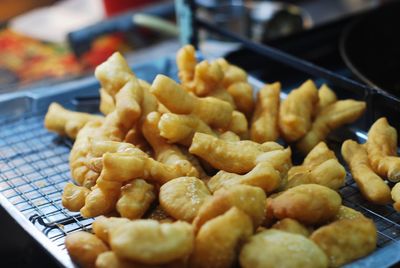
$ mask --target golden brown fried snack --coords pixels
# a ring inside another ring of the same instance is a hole
[[[276,141],[279,136],[279,128],[278,126],[279,114],[280,96],[281,84],[278,82],[271,84],[267,84],[258,92],[257,96],[257,100],[252,120],[251,128],[250,132],[252,140],[261,143],[268,141]]]
[[[338,213],[335,218],[335,221],[345,219],[352,219],[365,218],[363,214],[351,208],[350,208],[343,205],[340,208]]]
[[[60,135],[64,136],[68,136],[70,138],[75,139],[78,133],[88,121],[99,121],[103,120],[103,116],[89,114],[87,113],[71,111],[64,108],[59,104],[53,101],[49,107],[44,120],[45,127],[50,131],[56,132]]]
[[[192,252],[194,241],[194,235],[192,226],[188,223],[179,221],[172,223],[160,223],[154,220],[137,220],[122,224],[111,230],[110,234],[110,244],[113,251],[120,257],[146,264],[162,264],[186,257]]]
[[[321,142],[311,150],[304,160],[303,164],[299,166],[293,166],[288,173],[288,182],[285,188],[291,188],[298,185],[311,183],[318,184],[328,187],[334,190],[337,190],[344,185],[346,173],[345,169],[338,161],[333,151],[330,150],[324,142]]]
[[[235,141],[233,142],[239,141],[241,140],[239,136],[233,132],[231,131],[226,131],[222,133],[219,136],[220,139],[227,141]]]
[[[386,118],[382,117],[375,122],[371,127],[368,133],[367,149],[369,161],[372,167],[377,174],[388,179],[393,182],[398,182],[400,179],[400,157],[397,156],[397,133],[396,129],[390,126]]]
[[[200,98],[194,95],[187,93],[181,86],[171,79],[163,75],[157,75],[153,83],[150,91],[154,94],[161,103],[167,107],[167,109],[174,113],[181,114],[192,114],[197,116],[212,127],[219,128],[224,128],[228,126],[231,120],[233,108],[230,104],[224,101],[211,97]]]
[[[65,244],[66,248],[72,260],[74,260],[80,267],[87,268],[94,268],[97,256],[104,252],[108,251],[108,247],[102,241],[94,235],[87,232],[80,231],[66,235]]]
[[[122,184],[118,182],[108,182],[107,188],[103,187],[101,188],[97,185],[93,187],[91,192],[87,195],[85,201],[85,205],[81,208],[80,212],[83,218],[88,218],[107,214],[113,211],[120,195],[121,188]]]
[[[312,241],[302,235],[276,230],[265,230],[251,237],[249,241],[244,245],[240,253],[240,263],[242,268],[262,268],[285,267],[296,267],[319,268],[328,267],[328,260],[324,252]]]
[[[391,192],[391,196],[394,202],[393,206],[396,211],[400,211],[400,183],[396,183],[394,187],[392,188]]]
[[[209,63],[206,59],[196,65],[195,69],[194,80],[192,86],[194,87],[193,92],[198,96],[202,96],[202,97],[206,96],[215,91],[221,88],[227,93],[222,87],[221,83],[224,76],[223,72],[218,63],[214,62]]]
[[[162,163],[153,159],[142,152],[138,153],[139,149],[135,148],[135,150],[113,153],[105,153],[102,158],[103,162],[103,168],[98,180],[123,183],[124,182],[140,178],[153,181],[159,183],[161,185],[170,180],[178,177],[187,176],[192,176],[194,169],[188,160],[178,160],[172,165]]]
[[[246,118],[244,114],[238,111],[233,111],[231,121],[228,126],[224,131],[230,131],[236,134],[241,138],[243,139],[247,139],[249,135],[248,130],[248,123]]]
[[[344,219],[336,221],[328,225],[321,227],[312,233],[310,239],[314,241],[325,253],[328,257],[330,267],[338,267],[369,254],[376,248],[377,238],[377,231],[373,221],[366,218],[357,218],[353,219]]]
[[[281,182],[281,176],[279,172],[272,167],[269,163],[265,162],[261,162],[255,166],[252,170],[247,173],[243,175],[239,175],[234,173],[230,173],[222,170],[220,171],[209,180],[207,184],[210,190],[214,192],[223,187],[227,188],[235,185],[242,184],[259,187],[268,193],[272,192],[280,186]]]
[[[340,195],[333,190],[327,187],[315,184],[304,184],[289,189],[279,195],[266,203],[268,204],[267,211],[271,213],[274,217],[278,219],[291,218],[297,220],[302,223],[307,225],[322,224],[334,219],[338,212],[342,201]]]
[[[95,220],[92,225],[92,228],[95,235],[108,245],[109,245],[109,234],[111,230],[122,224],[125,224],[130,222],[130,220],[126,218],[114,217],[108,217],[100,216],[95,219]]]
[[[310,130],[297,144],[298,148],[304,153],[308,153],[311,149],[321,141],[324,141],[327,136],[331,131],[340,127],[346,124],[352,123],[358,119],[364,112],[366,108],[366,103],[362,101],[349,100],[342,100],[334,102],[334,103],[323,108],[314,121]]]
[[[116,52],[111,56],[103,63],[96,67],[95,71],[95,75],[97,79],[98,79],[100,83],[102,88],[110,95],[114,97],[117,93],[134,75],[123,56],[118,52]]]
[[[148,268],[148,266],[147,265],[137,264],[119,257],[112,251],[106,251],[108,252],[104,252],[99,255],[98,256],[95,263],[96,268]]]
[[[116,208],[120,215],[127,218],[132,219],[137,219],[141,218],[148,209],[156,197],[154,191],[154,187],[150,184],[141,179],[136,179],[131,182],[125,185],[121,189],[121,195],[116,204]]]
[[[65,186],[63,191],[62,198],[62,205],[69,210],[74,212],[78,211],[84,206],[86,197],[90,192],[91,191],[87,188],[82,186],[78,186],[72,183],[68,182]]]
[[[184,45],[177,53],[176,60],[178,68],[178,76],[183,86],[188,88],[192,88],[191,84],[194,78],[194,75],[197,62],[195,52],[195,48],[191,45]]]
[[[315,112],[315,116],[316,115],[324,108],[337,101],[337,97],[334,91],[331,89],[325,84],[324,84],[319,88],[318,93],[319,101],[316,108]]]
[[[204,172],[199,165],[194,165],[182,151],[179,147],[169,144],[161,135],[158,125],[160,125],[161,116],[159,112],[150,112],[146,117],[143,123],[142,130],[143,134],[152,147],[155,155],[155,159],[160,162],[169,165],[173,166],[178,165],[183,165],[182,163],[190,167],[189,175],[192,176],[198,177],[200,173],[204,173]]]
[[[251,116],[253,112],[254,105],[253,94],[253,89],[251,85],[249,83],[245,82],[237,82],[232,84],[225,90],[233,97],[233,98],[236,108],[241,112],[245,114],[247,118],[251,118]]]
[[[115,110],[115,102],[114,97],[110,95],[107,91],[102,88],[101,87],[99,91],[100,93],[100,104],[99,109],[104,115],[108,115],[110,113]]]
[[[233,207],[236,207],[250,216],[252,220],[254,228],[255,229],[263,222],[265,215],[265,208],[266,196],[262,188],[245,185],[235,185],[229,188],[222,188],[216,191],[213,196],[204,202],[193,222],[196,232],[200,229],[203,224],[212,219],[224,213]]]
[[[87,123],[81,130],[78,134],[70,153],[69,160],[70,168],[72,177],[78,184],[90,189],[93,185],[94,186],[99,175],[99,173],[94,171],[89,168],[90,155],[90,146],[89,139],[92,137],[96,137],[101,132],[100,129],[103,123],[99,121],[93,121]]]
[[[203,133],[196,133],[193,138],[192,143],[189,149],[189,152],[198,156],[205,160],[215,168],[230,172],[241,174],[248,172],[254,168],[259,163],[264,162],[268,162],[276,169],[283,173],[289,169],[291,165],[291,153],[290,148],[283,150],[279,144],[271,143],[258,144],[250,141],[241,141],[235,142],[225,141]]]
[[[156,207],[149,213],[147,218],[150,219],[155,220],[161,223],[165,223],[167,222],[171,223],[175,221],[176,220],[169,215],[168,216],[167,212],[159,205]]]
[[[166,113],[161,116],[158,126],[160,134],[163,138],[167,139],[169,143],[178,143],[187,146],[191,145],[194,134],[197,132],[203,133],[215,136],[217,135],[206,123],[196,116],[192,115],[185,115],[169,113]]]
[[[253,233],[253,228],[251,220],[248,215],[236,207],[232,207],[225,213],[212,219],[203,225],[196,236],[194,249],[190,259],[190,267],[198,268],[205,267],[209,268],[230,267],[234,264],[237,258],[238,250],[243,242]]]
[[[363,196],[368,200],[374,203],[381,204],[388,204],[391,200],[390,188],[378,175],[374,173],[369,164],[367,153],[365,147],[352,140],[346,140],[342,145],[341,152],[343,157],[347,163],[350,169],[353,178],[356,182]]]
[[[235,83],[242,82],[247,82],[247,74],[244,70],[237,66],[228,63],[225,59],[221,58],[220,58],[215,61],[220,65],[224,74],[224,77],[222,83],[223,87],[226,89],[230,86]]]
[[[316,87],[312,80],[306,80],[299,88],[292,90],[286,99],[281,103],[279,113],[279,128],[284,139],[289,142],[293,142],[303,137],[311,127],[311,116],[318,102],[318,92]]]
[[[297,221],[293,219],[289,218],[285,218],[275,223],[271,228],[274,229],[291,233],[296,234],[303,235],[301,236],[308,237],[310,234],[310,230],[308,229],[303,225]]]
[[[211,194],[204,182],[194,177],[181,177],[179,178],[173,179],[161,186],[159,196],[159,201],[162,208],[171,216],[179,220],[183,220],[191,223],[198,213],[199,209],[206,200],[211,197]]]

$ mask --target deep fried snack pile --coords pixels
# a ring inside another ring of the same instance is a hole
[[[336,95],[325,84],[319,91],[310,79],[291,92],[286,100],[280,101],[280,83],[267,85],[258,93],[257,100],[253,100],[253,90],[244,71],[222,59],[197,63],[194,47],[185,46],[176,54],[181,84],[163,75],[158,75],[151,85],[137,78],[119,53],[113,55],[96,69],[95,75],[100,82],[100,110],[105,116],[97,116],[66,110],[57,104],[52,104],[44,122],[48,129],[76,140],[69,156],[73,182],[66,184],[61,203],[71,211],[79,211],[83,217],[97,217],[93,224],[93,233],[77,232],[67,236],[65,244],[71,257],[82,267],[231,267],[238,264],[243,267],[336,267],[367,255],[375,249],[377,236],[375,225],[361,214],[342,205],[342,200],[337,191],[344,183],[345,171],[324,141],[331,130],[355,120],[365,111],[365,103],[353,100],[337,100]],[[393,152],[386,149],[377,155],[376,164],[395,179],[397,170],[392,163]],[[293,143],[307,155],[301,165],[292,167],[292,150],[277,143],[279,137]],[[372,172],[365,160],[363,165],[353,164],[360,174],[356,179],[362,181],[378,179],[362,177],[363,172]],[[370,194],[370,200],[386,200],[384,195],[379,192]],[[394,190],[392,194],[400,201],[400,194]],[[361,191],[370,193],[366,185]],[[371,140],[369,150],[375,150]]]
[[[400,211],[400,158],[397,154],[398,147],[397,142],[397,133],[396,129],[390,126],[386,118],[382,117],[377,120],[369,129],[367,143],[362,145],[352,140],[345,141],[342,146],[342,154],[349,166],[353,177],[365,198],[370,201],[377,204],[387,204],[394,200],[393,206],[396,211]],[[395,186],[391,190],[383,179],[388,179],[389,181],[396,182]]]

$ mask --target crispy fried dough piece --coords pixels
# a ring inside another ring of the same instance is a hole
[[[70,154],[70,166],[73,179],[79,184],[89,188],[94,186],[99,174],[90,169],[91,153],[88,143],[88,139],[123,141],[130,129],[134,128],[140,115],[150,110],[156,110],[157,100],[148,91],[145,95],[143,90],[135,78],[133,76],[116,95],[116,107],[114,111],[107,115],[103,122],[92,121],[87,123],[83,129],[79,133]],[[152,96],[147,99],[142,96]]]
[[[240,253],[240,263],[242,268],[262,268],[285,267],[296,267],[319,268],[328,267],[328,260],[324,252],[312,241],[302,235],[276,230],[265,230],[251,237],[249,241],[244,245]]]
[[[195,48],[191,45],[185,45],[177,52],[176,59],[177,64],[178,68],[178,76],[183,86],[190,88],[192,87],[191,84],[194,78],[194,75],[197,62],[195,52]]]
[[[163,75],[157,75],[153,83],[150,91],[154,94],[161,103],[166,106],[167,109],[174,113],[181,114],[192,114],[197,116],[212,127],[219,128],[227,127],[231,121],[233,108],[229,103],[212,97],[201,98],[186,92],[181,86],[171,79]]]
[[[337,97],[334,91],[325,84],[324,84],[319,88],[318,93],[319,101],[316,108],[315,112],[315,116],[316,115],[324,108],[337,101]]]
[[[49,107],[44,120],[45,127],[50,131],[56,132],[60,135],[64,136],[68,136],[69,138],[76,139],[77,134],[80,130],[87,122],[92,121],[99,121],[103,120],[103,116],[89,114],[87,113],[71,111],[64,108],[59,104],[53,101]]]
[[[96,268],[148,268],[148,266],[147,265],[137,264],[119,257],[112,251],[106,251],[108,252],[104,252],[99,255],[98,256],[95,263]]]
[[[137,220],[122,224],[111,230],[109,237],[112,250],[120,257],[146,264],[160,264],[167,263],[171,261],[183,258],[192,252],[194,241],[194,235],[192,226],[188,223],[179,221],[172,223],[160,223],[154,220]]]
[[[125,224],[130,222],[130,220],[126,218],[114,217],[108,217],[100,216],[95,219],[95,220],[92,225],[92,228],[95,235],[108,245],[109,243],[109,234],[111,230],[122,224]]]
[[[116,208],[120,215],[127,218],[132,219],[137,219],[141,218],[148,209],[153,201],[155,200],[156,196],[154,192],[154,187],[150,184],[141,179],[136,179],[131,182],[125,185],[121,189],[121,195],[116,204]]]
[[[100,131],[102,125],[102,121],[91,121],[86,124],[79,132],[77,136],[74,144],[71,150],[69,157],[69,163],[72,177],[78,184],[90,189],[95,183],[99,175],[99,173],[92,170],[88,167],[90,159],[89,157],[90,150],[89,139],[96,136]]]
[[[346,124],[352,123],[358,119],[364,112],[366,108],[366,103],[362,101],[357,101],[349,99],[347,100],[341,100],[334,102],[334,103],[323,108],[319,114],[316,117],[309,132],[297,143],[297,147],[304,153],[308,152],[316,145],[321,141],[324,141],[327,136],[331,131],[340,127]]]
[[[318,184],[328,187],[334,190],[337,190],[344,185],[346,173],[345,169],[338,161],[333,151],[330,150],[324,142],[321,142],[313,148],[306,157],[302,165],[298,166],[293,166],[288,173],[288,182],[285,188],[291,188],[298,185],[311,183]]]
[[[102,88],[111,96],[115,96],[116,94],[128,81],[134,75],[123,56],[118,52],[116,52],[108,58],[105,62],[96,67],[95,72],[96,77],[100,83]]]
[[[367,153],[365,147],[352,140],[346,140],[342,145],[341,152],[343,157],[347,163],[350,169],[353,178],[356,182],[363,196],[368,200],[374,203],[381,204],[388,204],[391,200],[390,189],[388,185],[372,170],[369,164]]]
[[[173,166],[177,165],[184,165],[181,163],[185,163],[189,167],[190,165],[190,170],[188,175],[198,177],[200,173],[205,172],[201,170],[198,170],[199,166],[194,166],[190,160],[187,157],[181,150],[180,148],[174,145],[169,144],[161,135],[158,125],[160,125],[161,115],[157,112],[150,112],[146,117],[143,123],[142,130],[143,134],[147,140],[151,145],[155,154],[155,159],[160,162],[169,165]]]
[[[279,172],[272,167],[269,163],[265,162],[261,162],[256,165],[252,170],[245,174],[241,175],[235,173],[231,173],[221,170],[209,180],[207,184],[210,190],[214,192],[223,187],[227,188],[238,184],[242,184],[259,187],[268,193],[272,192],[280,186],[281,182],[281,177]]]
[[[303,137],[311,127],[311,119],[312,113],[315,108],[318,101],[318,92],[316,87],[312,80],[307,80],[298,88],[291,91],[286,99],[281,103],[279,113],[279,127],[282,135],[285,140],[289,142],[293,142]]]
[[[179,220],[183,220],[191,223],[198,213],[199,209],[206,200],[211,197],[211,194],[204,182],[194,177],[181,177],[179,178],[173,179],[161,186],[159,196],[159,201],[162,208],[171,216]]]
[[[221,68],[217,62],[211,62],[211,63],[205,60],[197,64],[195,68],[194,80],[193,85],[194,89],[193,92],[198,96],[204,97],[208,95],[212,92],[217,90],[222,87],[221,83],[224,76],[223,72]],[[223,88],[222,89],[229,95]]]
[[[257,100],[254,113],[253,115],[250,133],[252,140],[261,143],[268,141],[276,141],[279,136],[279,128],[278,126],[279,114],[280,96],[281,84],[278,82],[271,84],[267,84],[258,92],[257,96]]]
[[[287,171],[291,165],[291,153],[290,148],[283,150],[279,144],[271,143],[258,144],[250,141],[241,141],[235,142],[225,141],[203,133],[195,133],[189,152],[198,156],[205,160],[215,168],[230,172],[241,174],[248,172],[254,168],[258,163],[265,162],[270,163],[273,167],[281,172]],[[277,146],[270,146],[275,144]]]
[[[100,95],[100,102],[99,109],[102,114],[107,115],[110,113],[115,110],[115,102],[114,97],[110,95],[107,91],[102,88],[101,87],[99,91]]]
[[[352,219],[365,218],[365,216],[361,213],[360,212],[346,206],[342,205],[339,210],[335,218],[335,222],[337,220],[348,219]]]
[[[65,186],[63,191],[62,198],[62,205],[70,211],[74,211],[74,212],[78,211],[84,206],[86,197],[90,192],[91,191],[87,188],[82,186],[78,186],[72,183],[68,182]]]
[[[188,160],[176,160],[173,165],[171,164],[165,164],[155,160],[142,152],[138,153],[140,150],[135,147],[135,150],[113,153],[105,153],[102,158],[103,168],[100,175],[99,180],[123,183],[127,181],[140,178],[153,181],[162,184],[172,179],[183,176],[192,176],[194,169]]]
[[[219,136],[220,139],[227,141],[235,141],[233,142],[239,141],[241,140],[239,136],[233,132],[231,131],[226,131],[222,133]]]
[[[224,213],[232,207],[236,207],[243,211],[251,217],[255,229],[263,222],[265,215],[265,208],[266,196],[262,188],[245,185],[235,185],[229,188],[222,188],[216,191],[213,196],[204,202],[193,222],[196,232],[200,229],[203,224],[212,219]]]
[[[163,223],[167,222],[171,223],[175,221],[175,219],[170,216],[159,204],[157,207],[156,207],[149,213],[147,218],[155,220],[161,223]]]
[[[248,215],[236,207],[232,207],[227,212],[212,219],[204,224],[199,231],[195,239],[195,244],[193,252],[190,259],[190,267],[198,268],[203,267],[211,268],[226,267],[230,267],[236,262],[238,250],[247,238],[250,237],[253,232],[251,219]]]
[[[194,134],[197,132],[203,133],[215,136],[217,135],[206,123],[196,116],[192,115],[185,115],[169,113],[166,113],[162,115],[158,124],[158,127],[160,131],[160,135],[164,138],[168,140],[169,143],[178,143],[187,146],[191,145]]]
[[[225,90],[233,97],[233,98],[236,108],[241,112],[245,114],[247,118],[251,118],[251,116],[253,112],[254,105],[253,94],[253,89],[251,85],[249,83],[245,82],[237,82],[232,84]]]
[[[97,256],[104,252],[108,251],[108,247],[103,243],[103,241],[98,238],[94,235],[87,232],[80,231],[73,233],[67,235],[65,241],[65,245],[70,256],[80,267],[87,268],[94,268]]]
[[[325,253],[328,257],[330,267],[338,267],[357,259],[367,255],[375,250],[377,241],[377,231],[373,221],[366,218],[355,218],[353,219],[344,219],[336,221],[328,225],[321,227],[312,233],[310,239],[314,241]]]
[[[339,194],[333,190],[327,187],[315,184],[304,184],[289,189],[279,195],[268,202],[267,203],[268,206],[267,211],[271,213],[274,217],[278,219],[291,218],[297,220],[302,223],[307,225],[322,224],[327,222],[333,219],[339,211],[341,203],[341,198]]]
[[[238,111],[233,111],[232,116],[232,118],[227,128],[222,130],[225,131],[230,131],[236,134],[241,138],[243,139],[247,139],[249,135],[248,124],[248,122],[245,115],[242,113]]]
[[[285,218],[275,223],[271,228],[274,229],[291,233],[296,234],[303,235],[301,236],[308,237],[310,234],[310,230],[309,230],[303,225],[299,222],[293,219],[289,218]]]
[[[247,74],[244,70],[239,67],[235,65],[229,64],[226,60],[222,58],[218,58],[216,61],[220,66],[221,67],[224,74],[223,82],[222,83],[224,88],[226,89],[230,86],[235,83],[242,82],[247,82]]]
[[[392,188],[391,192],[391,196],[394,202],[393,206],[396,211],[400,211],[400,183],[396,183],[394,187]]]
[[[80,210],[82,217],[86,218],[95,217],[101,215],[105,215],[113,211],[120,195],[121,188],[122,184],[118,182],[108,182],[108,186],[105,190],[105,186],[101,188],[97,185],[91,189],[93,190],[86,196],[85,200],[85,204]]]
[[[390,181],[397,182],[400,180],[400,157],[397,156],[397,133],[396,129],[390,126],[386,118],[382,117],[375,122],[371,127],[368,133],[367,148],[369,161],[372,167],[377,174],[383,177],[387,177]]]

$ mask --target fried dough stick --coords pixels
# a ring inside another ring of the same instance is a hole
[[[181,86],[171,79],[163,75],[157,75],[150,90],[165,107],[173,113],[182,114],[192,114],[197,116],[212,127],[219,128],[226,128],[229,124],[232,118],[233,109],[231,105],[224,101],[211,97],[200,98],[185,91]]]
[[[379,204],[388,204],[391,200],[390,189],[386,183],[372,170],[368,161],[367,150],[366,152],[365,146],[361,145],[354,141],[350,140],[346,140],[342,145],[341,152],[350,169],[352,176],[356,182],[363,196],[368,200],[374,203]]]
[[[325,139],[329,133],[333,130],[338,128],[346,124],[352,123],[360,117],[364,112],[366,108],[366,103],[362,101],[357,101],[348,99],[350,100],[342,100],[334,102],[334,103],[323,108],[314,121],[310,130],[297,144],[297,146],[303,153],[307,153],[316,145],[321,141],[325,141]]]
[[[279,117],[279,126],[282,135],[285,140],[289,142],[293,142],[303,137],[311,127],[311,117],[314,110],[318,101],[318,93],[317,89],[315,85],[312,80],[307,80],[298,88],[291,91],[286,99],[282,102],[280,106]]]
[[[87,113],[71,111],[64,108],[58,103],[53,102],[49,107],[45,117],[44,123],[46,128],[51,131],[58,133],[59,135],[66,136],[70,138],[75,139],[78,133],[83,127],[87,122],[96,120],[97,121],[103,120],[103,116],[89,114]]]
[[[254,168],[258,163],[267,162],[271,164],[273,168],[277,169],[281,174],[287,172],[291,165],[291,153],[290,148],[285,149],[277,143],[272,142],[268,142],[261,144],[249,141],[241,141],[235,142],[225,141],[203,133],[195,133],[189,152],[198,156],[205,160],[215,168],[230,172],[241,174],[248,172]]]
[[[279,128],[278,126],[279,114],[280,96],[281,84],[278,82],[271,84],[267,84],[258,92],[256,105],[254,114],[252,120],[250,135],[252,140],[261,143],[268,141],[276,141],[279,136]]]
[[[390,181],[397,182],[400,180],[400,157],[397,156],[397,133],[396,129],[390,126],[386,118],[384,117],[377,120],[371,127],[368,133],[367,148],[369,161],[372,167],[377,174],[383,177],[387,177]]]
[[[302,184],[314,183],[326,186],[332,189],[337,190],[344,185],[346,173],[345,169],[338,161],[333,151],[330,150],[324,142],[321,142],[311,150],[304,160],[302,165],[292,167],[288,173],[288,182],[286,187],[289,188]]]

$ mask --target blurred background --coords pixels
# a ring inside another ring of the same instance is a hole
[[[178,37],[179,31],[176,25],[174,1],[137,0],[1,0],[0,8],[0,93],[31,88],[74,79],[92,74],[94,68],[117,50],[125,54],[131,64],[174,53],[180,46]],[[260,43],[266,43],[323,66],[332,63],[324,58],[328,49],[337,51],[333,53],[329,52],[330,57],[342,58],[338,49],[341,36],[349,23],[349,19],[360,13],[377,9],[387,1],[369,0],[302,0],[280,1],[220,0],[197,0],[199,16],[222,27]],[[227,55],[233,51],[232,61],[263,78],[260,69],[265,70],[269,66],[262,66],[256,61],[240,62],[249,56],[247,52],[239,49],[238,45],[207,33],[200,33],[202,51],[209,56]]]

